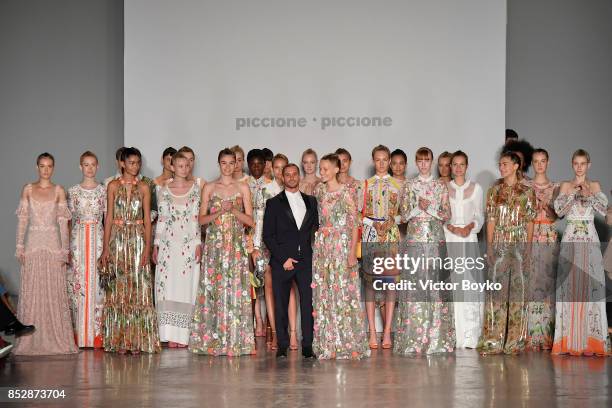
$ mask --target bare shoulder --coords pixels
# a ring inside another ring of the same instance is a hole
[[[562,181],[559,188],[560,192],[565,194],[565,193],[569,192],[572,188],[572,183],[569,181]]]
[[[250,189],[247,183],[243,181],[237,181],[237,183],[236,183],[238,191],[239,191],[243,194],[249,194],[250,196]]]
[[[597,181],[589,181],[589,186],[592,192],[595,193],[600,192],[601,190],[601,186],[599,182]]]

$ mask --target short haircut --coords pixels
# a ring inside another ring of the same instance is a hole
[[[518,134],[515,130],[511,129],[506,129],[505,132],[505,138],[506,142],[508,139],[517,139],[519,138]]]
[[[352,162],[352,157],[350,153],[347,149],[343,148],[338,148],[337,150],[336,148],[335,154],[339,155],[343,155],[341,154],[348,156],[350,162],[351,160]]]
[[[546,157],[547,161],[549,159],[549,155],[548,151],[542,148],[537,148],[533,151],[532,158],[536,153],[541,154],[542,154]]]
[[[319,160],[324,161],[328,161],[338,168],[339,169],[341,165],[340,160],[338,155],[334,153],[330,153],[325,155]]]
[[[90,157],[94,158],[96,161],[97,164],[98,160],[98,159],[96,155],[92,152],[88,150],[84,152],[81,155],[79,160],[80,164],[82,164],[85,158]]]
[[[584,157],[586,158],[588,163],[590,163],[591,162],[589,153],[586,150],[582,149],[577,149],[572,155],[572,161],[577,157]]]
[[[243,158],[244,158],[245,154],[244,155],[244,151],[239,145],[235,145],[230,148],[235,154],[240,153],[241,153]]]
[[[255,159],[259,159],[263,162],[265,162],[266,161],[265,156],[262,150],[255,148],[257,149],[252,149],[247,153],[247,157],[246,158],[248,163]]]
[[[423,159],[426,158],[430,158],[432,161],[434,156],[432,150],[427,147],[421,147],[416,151],[415,156],[415,160]]]
[[[172,156],[177,153],[177,150],[175,148],[171,147],[167,147],[163,152],[162,155],[162,159],[168,156]]]
[[[386,152],[389,157],[390,157],[390,151],[388,147],[380,144],[373,148],[371,155],[373,160],[374,158],[375,153],[381,151]]]
[[[451,159],[452,158],[452,154],[450,152],[446,151],[445,151],[438,156],[438,161],[443,158],[447,158]]]
[[[268,148],[265,147],[261,149],[264,155],[265,159],[265,161],[273,161],[274,155],[274,153]]]
[[[42,153],[37,156],[36,164],[39,165],[41,160],[46,158],[51,160],[54,166],[55,162],[55,160],[53,155],[47,152],[43,152],[45,153]]]
[[[308,155],[314,155],[315,159],[316,162],[318,159],[317,153],[311,148],[307,148],[302,154],[301,159],[303,161],[305,156]]]
[[[236,157],[235,152],[231,150],[232,149],[225,147],[227,148],[222,149],[218,154],[218,163],[220,163],[221,158],[224,156],[230,156],[234,158],[235,161]]]
[[[184,153],[189,153],[193,155],[195,159],[196,156],[195,153],[193,149],[187,146],[181,146],[183,147],[179,148],[177,152]]]
[[[133,156],[137,156],[140,160],[142,157],[141,153],[137,148],[133,147],[125,147],[122,152],[121,161],[125,161],[128,157]]]
[[[468,158],[467,154],[460,150],[456,150],[451,156],[451,165],[453,160],[456,157],[463,157],[465,160],[466,166],[468,163]]]
[[[296,168],[296,169],[299,175],[299,167],[294,163],[288,163],[283,167],[282,172],[283,176],[285,174],[285,170],[292,167]],[[275,161],[277,159],[279,154],[278,153],[275,157]]]
[[[272,159],[272,163],[273,163],[278,160],[284,160],[287,166],[288,163],[289,165],[289,161],[287,157],[287,156],[281,153],[277,153]]]
[[[124,151],[125,147],[120,147],[120,148],[116,150],[116,152],[115,157],[117,161],[123,160],[122,159],[123,149]]]
[[[173,164],[174,165],[176,161],[180,159],[189,160],[189,158],[182,152],[177,152],[175,153],[174,153],[171,160],[171,164]]]

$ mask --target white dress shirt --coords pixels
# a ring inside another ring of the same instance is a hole
[[[285,193],[288,199],[290,207],[296,222],[297,228],[300,229],[306,212],[306,207],[303,199],[301,194],[299,190],[293,193],[285,190]]]

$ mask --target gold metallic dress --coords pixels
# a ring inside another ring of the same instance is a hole
[[[113,220],[109,248],[110,255],[108,266],[117,276],[110,284],[106,294],[103,317],[104,325],[104,349],[109,352],[124,351],[140,351],[152,353],[160,351],[157,317],[153,303],[153,283],[150,265],[141,266],[141,260],[145,247],[143,213],[143,198],[137,186],[121,181],[114,200]]]
[[[486,204],[487,220],[495,224],[493,235],[493,245],[494,261],[489,271],[489,280],[502,284],[502,290],[486,293],[484,328],[477,349],[484,354],[515,354],[523,351],[526,345],[528,316],[527,312],[526,293],[528,285],[528,260],[525,256],[527,247],[527,225],[536,217],[536,200],[534,190],[522,183],[518,182],[512,186],[499,182],[490,188],[487,194]]]

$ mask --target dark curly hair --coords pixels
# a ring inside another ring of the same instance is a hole
[[[502,150],[502,154],[509,152],[521,153],[523,159],[522,161],[521,170],[525,173],[528,171],[532,163],[534,148],[530,143],[523,139],[517,140],[511,140],[504,146]]]

